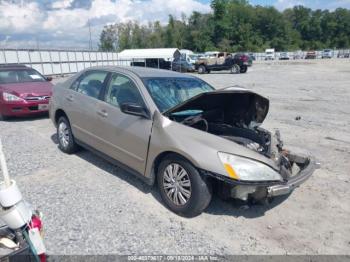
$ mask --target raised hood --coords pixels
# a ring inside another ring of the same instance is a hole
[[[204,111],[215,110],[221,110],[224,114],[225,122],[229,122],[240,123],[249,126],[254,123],[261,124],[264,120],[268,112],[269,106],[269,100],[249,90],[241,88],[229,88],[231,89],[218,90],[202,93],[170,109],[163,114],[166,116],[170,116],[175,113],[188,110],[200,110]]]

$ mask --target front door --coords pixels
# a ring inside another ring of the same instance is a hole
[[[103,145],[102,152],[126,165],[141,174],[144,174],[152,125],[152,120],[141,117],[123,113],[120,109],[120,105],[124,103],[134,103],[142,106],[146,106],[139,90],[137,86],[132,79],[122,74],[112,73],[110,80],[106,88],[103,101],[100,101],[97,106],[99,114],[98,117],[98,123],[95,131],[98,136],[100,141]]]

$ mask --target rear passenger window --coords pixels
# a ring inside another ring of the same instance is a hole
[[[106,93],[105,101],[108,103],[118,107],[122,104],[125,103],[135,103],[133,104],[143,105],[143,100],[139,91],[134,82],[127,77],[122,75],[117,74],[113,74],[112,76],[108,87]]]
[[[76,91],[78,92],[94,98],[98,98],[103,86],[103,84],[108,73],[109,72],[99,71],[92,71],[94,72],[89,72],[84,75],[82,79],[80,79],[78,83],[74,83],[73,86],[76,85]]]

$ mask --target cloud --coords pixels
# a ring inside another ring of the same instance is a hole
[[[39,5],[35,2],[31,2],[24,5],[19,4],[15,4],[8,2],[2,1],[0,4],[0,32],[6,32],[10,33],[14,30],[17,33],[25,32],[28,30],[34,30],[38,28],[38,24],[42,23],[44,16],[40,9]]]
[[[63,0],[59,1],[54,1],[51,5],[52,8],[55,9],[69,8],[73,4],[74,0]]]
[[[124,22],[135,20],[145,24],[149,21],[153,21],[158,20],[163,23],[167,21],[169,13],[179,18],[181,14],[190,15],[193,11],[206,12],[210,11],[209,4],[199,2],[198,0],[179,0],[175,1],[153,0],[90,0],[90,5],[85,4],[83,8],[76,0],[55,0],[48,6],[41,5],[37,2],[26,2],[23,4],[12,1],[0,1],[0,41],[5,38],[5,35],[11,35],[11,39],[6,44],[20,44],[26,40],[18,40],[24,32],[28,37],[28,43],[39,41],[41,46],[58,46],[62,45],[69,46],[89,46],[89,32],[88,23],[90,22],[95,47],[98,41],[99,35],[104,25],[109,23]]]
[[[183,13],[188,16],[194,11],[203,12],[210,12],[209,0],[91,0],[56,0],[52,1],[42,0],[28,0],[24,1],[6,0],[0,0],[0,47],[16,47],[20,48],[29,47],[36,47],[38,43],[42,47],[89,47],[89,21],[91,26],[92,38],[93,46],[96,47],[99,40],[99,35],[104,25],[117,22],[126,22],[132,20],[136,20],[144,24],[157,20],[165,24],[170,13],[179,19]],[[327,8],[332,10],[338,7],[350,8],[350,0],[335,0],[331,1],[323,0],[273,0],[274,6],[281,10],[296,5],[304,5],[314,9],[318,8],[325,9]]]

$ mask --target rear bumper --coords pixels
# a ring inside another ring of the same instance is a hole
[[[285,184],[280,184],[267,187],[267,196],[270,197],[274,197],[276,196],[288,194],[303,183],[312,175],[316,168],[318,168],[318,164],[316,162],[313,158],[308,158],[308,163],[305,168],[301,170],[298,174],[289,179]]]
[[[38,114],[43,113],[47,113],[48,111],[48,107],[49,101],[47,100],[41,100],[43,101],[27,102],[28,101],[14,102],[9,103],[7,102],[1,102],[0,107],[0,114],[4,115],[5,116],[25,116]],[[47,105],[45,109],[39,109],[40,104],[41,105]]]

